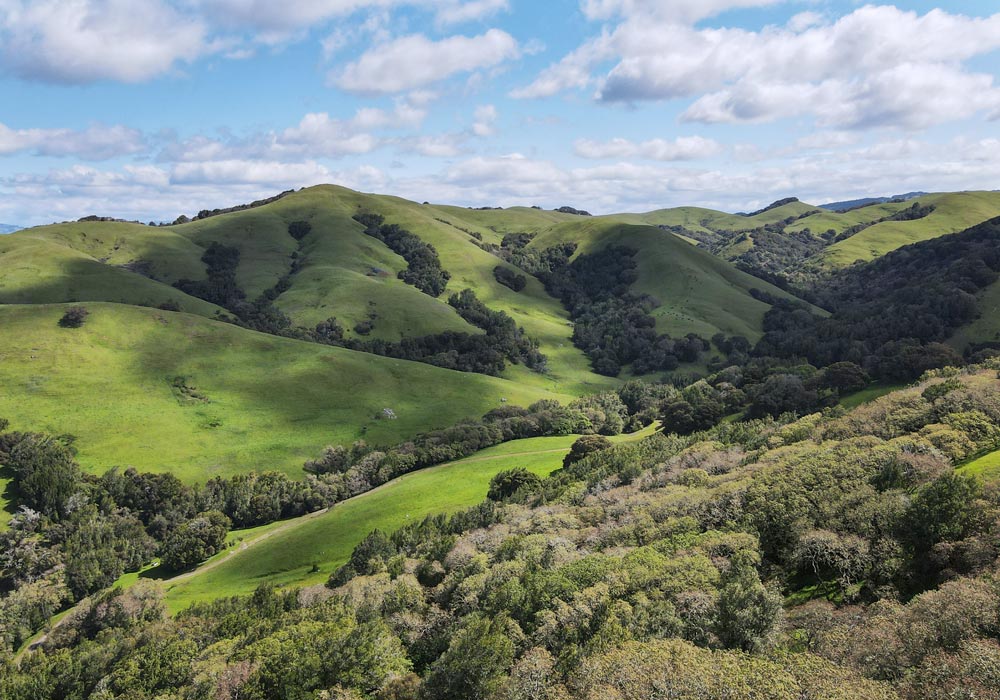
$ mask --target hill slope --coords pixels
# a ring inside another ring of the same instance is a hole
[[[872,226],[843,241],[833,244],[822,257],[822,263],[832,266],[841,266],[850,264],[857,260],[869,260],[908,244],[962,231],[979,223],[1000,215],[1000,192],[963,192],[928,195],[906,203],[911,206],[915,204],[934,206],[934,211],[925,217],[909,221],[886,221]]]
[[[324,445],[364,439],[377,444],[396,442],[423,430],[447,426],[464,417],[478,416],[501,404],[501,397],[523,406],[542,398],[569,399],[514,382],[266,335],[192,315],[110,304],[87,304],[91,314],[82,328],[68,330],[57,325],[63,306],[0,306],[0,415],[11,420],[13,428],[74,434],[83,466],[99,472],[116,465],[137,467],[145,471],[170,471],[189,482],[243,471],[277,469],[299,477],[303,461],[316,455]],[[387,406],[396,413],[396,420],[377,420],[376,415]]]
[[[659,299],[658,330],[678,336],[694,331],[708,338],[718,332],[760,337],[760,320],[767,306],[748,295],[753,287],[781,296],[780,291],[649,225],[668,216],[664,211],[647,216],[587,217],[528,208],[481,210],[418,204],[394,197],[363,194],[335,186],[317,186],[293,193],[266,205],[169,227],[91,221],[41,227],[13,234],[8,253],[32,260],[19,274],[0,274],[0,302],[104,300],[153,306],[173,298],[183,309],[211,317],[219,310],[169,287],[180,279],[205,279],[204,251],[215,241],[241,251],[235,280],[251,300],[285,279],[286,283],[274,303],[298,325],[308,328],[335,316],[351,338],[359,322],[373,326],[368,337],[391,341],[448,331],[480,333],[446,303],[449,294],[470,288],[488,307],[506,312],[536,340],[549,362],[546,376],[512,366],[505,377],[558,392],[581,394],[615,383],[591,372],[588,358],[571,343],[572,327],[565,309],[546,292],[541,282],[527,274],[525,288],[517,293],[496,281],[493,271],[497,265],[521,273],[482,247],[500,243],[505,233],[537,233],[538,245],[553,241],[578,243],[581,251],[624,242],[640,250],[643,261],[635,289]],[[443,296],[433,298],[396,278],[408,263],[377,239],[367,235],[353,216],[361,212],[376,213],[432,244],[451,279]],[[788,206],[798,211],[809,206],[798,202],[751,217],[714,213],[719,225],[735,227],[781,215]],[[306,220],[312,229],[300,242],[289,235],[289,223]],[[613,222],[632,221],[634,226],[614,229]],[[684,220],[697,216],[692,209],[681,215]]]

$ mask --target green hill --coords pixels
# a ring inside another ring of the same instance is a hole
[[[708,337],[719,331],[742,335],[754,340],[760,337],[762,318],[770,306],[750,296],[750,289],[759,289],[781,297],[790,296],[765,282],[738,270],[728,263],[674,235],[652,227],[616,223],[615,217],[596,217],[584,223],[576,222],[559,225],[541,234],[530,245],[542,248],[558,243],[584,239],[577,254],[590,252],[611,245],[624,245],[637,250],[639,278],[632,288],[637,292],[653,296],[662,304],[651,313],[657,320],[657,330],[679,336],[692,332]]]
[[[74,434],[82,465],[98,473],[114,466],[134,466],[144,471],[170,471],[190,482],[243,471],[277,469],[299,477],[303,461],[316,456],[325,444],[345,443],[362,438],[377,444],[397,442],[415,433],[452,424],[463,417],[478,416],[500,405],[502,398],[523,406],[542,398],[570,399],[515,382],[262,334],[192,315],[112,304],[87,304],[90,314],[82,328],[66,329],[57,324],[65,306],[0,306],[0,415],[11,420],[14,429]],[[382,408],[392,408],[398,419],[377,420]]]
[[[821,257],[824,265],[839,266],[848,265],[858,260],[870,260],[905,245],[964,230],[977,224],[1000,215],[1000,192],[962,192],[929,195],[906,202],[905,206],[916,204],[934,206],[934,211],[925,217],[909,221],[887,221],[876,224],[844,240],[831,245]],[[808,226],[809,219],[804,219],[798,224]],[[850,216],[856,212],[849,212],[841,216]]]
[[[335,316],[352,337],[355,324],[372,320],[370,337],[392,341],[447,331],[481,332],[464,321],[446,301],[448,294],[469,288],[489,307],[507,312],[538,342],[548,359],[548,373],[544,376],[513,366],[505,377],[557,392],[579,394],[612,385],[614,381],[591,373],[588,358],[571,343],[572,328],[566,310],[529,274],[525,288],[517,293],[496,281],[492,270],[498,265],[510,267],[478,244],[499,244],[505,232],[537,233],[538,241],[573,241],[584,251],[623,241],[643,253],[637,290],[654,296],[664,305],[657,310],[659,331],[677,335],[696,332],[708,337],[718,332],[759,337],[761,317],[768,307],[748,295],[752,287],[780,295],[779,290],[743,273],[651,225],[668,218],[666,211],[640,216],[624,215],[637,225],[610,230],[623,217],[587,217],[529,208],[479,210],[420,204],[393,197],[363,194],[335,186],[317,186],[300,191],[263,206],[168,227],[93,221],[39,227],[8,236],[9,255],[28,261],[16,274],[0,273],[0,301],[9,303],[105,300],[155,306],[171,298],[185,310],[211,317],[219,310],[169,287],[179,279],[205,279],[204,251],[213,241],[240,249],[237,283],[252,300],[288,274],[288,287],[274,302],[295,324],[309,328]],[[376,212],[433,245],[451,279],[445,294],[435,299],[396,278],[407,263],[380,241],[364,234],[363,226],[352,218],[358,212]],[[299,242],[287,233],[292,221],[309,221],[313,230]],[[716,220],[730,226],[746,226],[750,218],[714,212]],[[679,214],[682,220],[697,216],[692,208]],[[776,217],[777,208],[760,216]]]

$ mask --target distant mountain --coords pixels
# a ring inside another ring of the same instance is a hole
[[[16,225],[4,224],[0,224],[0,234],[5,234],[20,230],[22,227]]]
[[[887,197],[872,197],[828,203],[819,205],[820,208],[840,212],[849,210],[874,204],[880,204],[892,201],[904,201],[923,196],[929,193],[919,191]]]

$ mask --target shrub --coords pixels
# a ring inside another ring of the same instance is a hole
[[[79,306],[69,307],[60,320],[59,325],[65,328],[78,328],[82,326],[89,313],[86,308]]]
[[[536,475],[523,468],[516,468],[498,473],[492,478],[487,496],[490,500],[501,501],[510,497],[522,488],[536,486],[541,483],[541,479]]]
[[[499,265],[494,268],[493,273],[496,280],[500,283],[516,292],[520,292],[525,288],[527,281],[525,276],[514,272],[502,266]]]
[[[291,237],[298,241],[300,241],[311,232],[312,228],[309,222],[300,220],[291,222],[288,227],[288,232]]]

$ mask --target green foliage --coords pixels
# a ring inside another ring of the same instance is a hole
[[[779,622],[782,608],[782,600],[780,594],[765,587],[752,564],[741,561],[734,561],[731,570],[724,576],[719,595],[719,611],[717,623],[717,633],[721,642],[728,647],[750,652],[763,650],[770,644]]]
[[[508,499],[523,488],[532,489],[538,486],[541,481],[538,476],[521,467],[500,472],[491,479],[487,498],[494,501],[502,501]]]
[[[571,447],[570,453],[564,458],[563,465],[565,467],[577,462],[594,453],[610,448],[612,444],[606,437],[598,435],[592,436],[584,436],[576,440]]]
[[[59,325],[64,328],[78,328],[82,326],[86,318],[89,314],[88,310],[84,307],[80,306],[74,306],[67,309],[63,316],[59,319]]]
[[[953,474],[947,474],[922,487],[914,497],[905,515],[904,534],[919,556],[925,555],[938,542],[961,540],[969,533],[975,524],[978,510],[974,504],[981,488],[975,478]]]
[[[11,469],[16,476],[19,491],[25,504],[54,519],[65,517],[68,513],[70,499],[79,490],[82,474],[69,445],[62,440],[38,434],[7,433],[0,436],[0,463]]]
[[[503,616],[488,619],[474,615],[453,637],[447,649],[431,667],[422,690],[422,697],[437,700],[487,700],[500,688],[514,660],[515,646],[512,636],[519,637],[519,631],[515,623]]]
[[[500,283],[516,292],[522,291],[525,287],[527,283],[527,278],[523,275],[512,271],[508,268],[499,265],[494,268],[493,273],[495,279]]]
[[[365,233],[380,240],[406,260],[408,267],[398,275],[401,280],[416,287],[426,294],[436,298],[443,293],[451,275],[441,268],[441,264],[436,251],[433,246],[423,241],[417,236],[395,224],[385,224],[382,215],[371,213],[355,214],[354,219],[365,227]]]
[[[288,226],[288,234],[297,241],[300,241],[308,235],[312,230],[312,226],[310,222],[301,220],[291,222]]]
[[[162,561],[167,568],[177,571],[186,569],[212,556],[223,548],[230,525],[230,520],[220,511],[207,511],[198,514],[190,520],[182,524],[169,534],[163,544]]]

